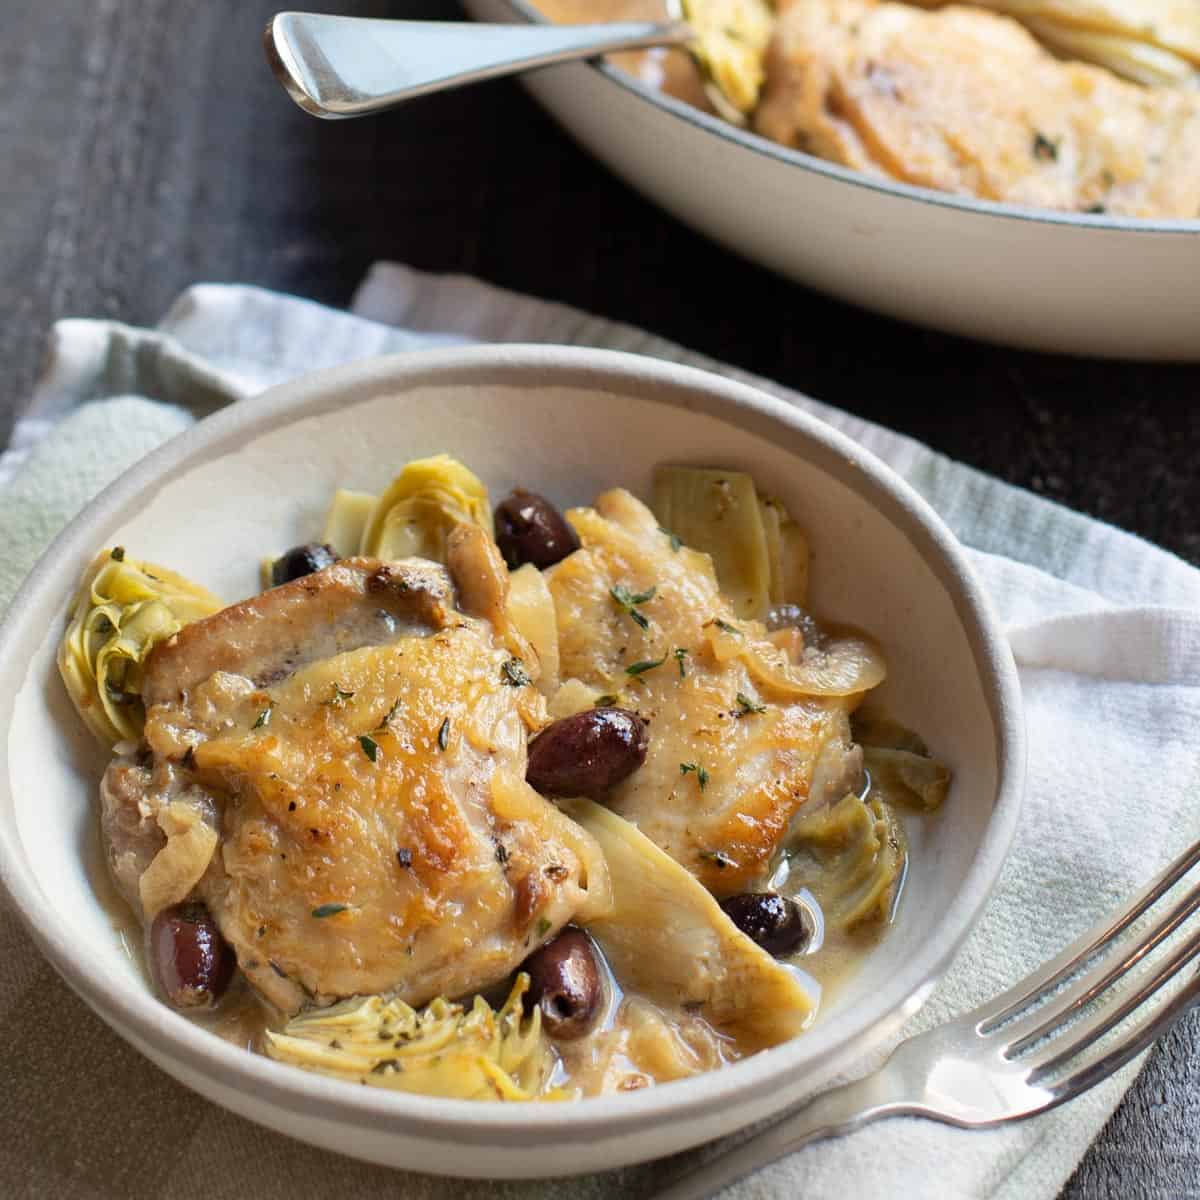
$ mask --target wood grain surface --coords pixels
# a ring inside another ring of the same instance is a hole
[[[673,222],[587,157],[511,82],[426,99],[371,121],[327,124],[305,117],[286,100],[264,66],[258,38],[274,6],[261,0],[0,0],[0,444],[36,377],[50,324],[62,316],[106,316],[135,323],[152,323],[184,286],[202,280],[248,281],[343,305],[371,261],[390,257],[427,270],[464,272],[633,323],[920,438],[947,454],[1140,534],[1200,565],[1200,368],[1088,362],[1008,351],[929,333],[839,304],[749,265]],[[1200,1016],[1192,1016],[1154,1052],[1148,1067],[1063,1193],[1064,1199],[1200,1197]],[[325,4],[330,11],[429,18],[461,17],[449,0]]]

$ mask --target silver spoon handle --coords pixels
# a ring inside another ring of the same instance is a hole
[[[349,118],[376,112],[420,95],[551,65],[617,51],[686,43],[692,34],[684,23],[621,23],[576,26],[483,24],[471,22],[417,22],[286,12],[274,16],[265,31],[265,47],[272,69],[293,100],[308,113],[325,118]]]

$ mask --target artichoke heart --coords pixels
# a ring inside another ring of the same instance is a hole
[[[560,801],[560,807],[594,837],[604,852],[612,882],[613,908],[608,912],[592,916],[584,923],[624,986],[668,1009],[682,1007],[699,1014],[718,1033],[734,1039],[740,1052],[751,1052],[784,1042],[802,1032],[814,1018],[819,996],[815,981],[801,981],[796,971],[781,965],[738,928],[699,881],[629,822],[607,808],[584,798]]]
[[[459,524],[479,525],[490,538],[494,537],[490,504],[486,488],[479,478],[459,461],[445,454],[409,462],[374,505],[364,527],[358,551],[361,555],[391,560],[415,556],[445,563],[448,537]]]
[[[140,739],[145,715],[140,697],[143,666],[152,648],[187,624],[221,610],[223,603],[202,587],[159,565],[129,559],[120,548],[102,550],[86,571],[74,601],[68,626],[58,651],[58,665],[64,684],[84,723],[104,743]]]
[[[712,86],[708,90],[722,116],[739,123],[756,107],[765,76],[765,56],[774,23],[772,8],[765,0],[683,0],[683,14],[695,32],[692,52]],[[718,95],[712,96],[714,86]]]
[[[505,1101],[561,1098],[561,1092],[546,1087],[558,1062],[541,1027],[540,1009],[535,1005],[526,1016],[522,1000],[530,985],[529,975],[519,974],[504,1006],[497,1012],[479,995],[469,1010],[439,997],[418,1011],[399,1000],[386,1000],[379,995],[345,1001],[332,1007],[308,1012],[289,1021],[282,1033],[266,1032],[264,1048],[269,1057],[333,1077],[393,1090],[451,1098]]]
[[[902,827],[887,804],[876,798],[866,800],[849,793],[838,803],[800,820],[793,827],[787,889],[809,888],[820,904],[827,924],[845,931],[870,920],[889,920],[906,862],[905,840]]]
[[[326,516],[320,539],[322,543],[331,547],[339,557],[352,557],[357,553],[371,514],[379,502],[373,494],[338,488],[335,492]]]
[[[864,765],[871,778],[871,794],[887,803],[921,811],[932,811],[940,807],[948,792],[952,777],[950,769],[931,754],[924,741],[914,732],[899,724],[869,712],[858,712],[852,719],[853,737],[863,747]]]
[[[805,603],[807,588],[809,552],[806,537],[779,500],[759,493],[751,476],[740,472],[662,465],[655,470],[653,510],[658,522],[684,543],[711,556],[720,588],[741,619],[763,619],[770,604]]]

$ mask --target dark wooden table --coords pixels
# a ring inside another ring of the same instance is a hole
[[[244,280],[343,305],[371,261],[390,257],[424,269],[463,272],[634,323],[915,436],[947,454],[1140,534],[1200,565],[1200,368],[1117,365],[1017,353],[921,331],[846,307],[745,263],[678,226],[588,158],[511,82],[423,100],[376,120],[325,125],[304,116],[284,98],[263,64],[258,34],[274,6],[266,0],[104,0],[0,0],[0,443],[35,379],[49,325],[59,316],[102,316],[152,323],[185,285],[201,280]],[[1066,1198],[1200,1196],[1200,1018],[1197,1014],[1166,1040],[1064,1192]],[[362,15],[455,18],[461,15],[449,0],[360,0],[325,7]]]

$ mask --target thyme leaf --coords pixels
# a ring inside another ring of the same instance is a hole
[[[447,749],[450,729],[450,718],[447,716],[443,721],[439,729],[437,737],[437,742],[440,750],[444,751]]]
[[[358,740],[363,753],[373,764],[377,761],[378,749],[378,744],[368,735],[364,735],[359,736]]]
[[[668,537],[672,551],[678,552],[682,546],[682,542],[678,535],[662,526],[658,526],[659,532]]]
[[[334,902],[322,904],[315,908],[311,912],[311,916],[317,919],[321,919],[336,915],[348,910],[349,906],[347,904]]]
[[[631,618],[643,631],[649,629],[649,620],[640,612],[636,606],[646,603],[654,597],[657,590],[655,585],[644,591],[635,593],[623,584],[618,584],[610,588],[610,594],[613,599]]]
[[[665,652],[659,660],[641,660],[629,665],[625,669],[627,675],[637,677],[662,665],[666,661],[667,655]]]
[[[258,716],[251,728],[253,730],[265,727],[270,724],[274,706],[271,702]]]
[[[398,697],[393,703],[386,715],[382,719],[376,732],[385,732],[389,730],[391,722],[399,709],[401,701]]]
[[[1047,162],[1056,162],[1058,158],[1059,148],[1058,142],[1049,139],[1039,131],[1035,131],[1032,146],[1032,155],[1037,160]]]
[[[690,651],[686,648],[678,647],[673,650],[673,656],[677,663],[680,677],[681,679],[686,677],[686,671],[685,660]]]
[[[685,776],[690,773],[695,773],[701,791],[704,791],[710,778],[709,773],[703,765],[693,762],[680,763],[680,772],[681,776]]]
[[[742,631],[720,618],[715,618],[705,624],[707,625],[713,625],[725,632],[735,636],[742,636]]]
[[[753,700],[741,692],[737,692],[736,699],[740,711],[733,715],[739,718],[754,714],[762,713],[766,711],[766,705]]]
[[[531,684],[532,680],[524,664],[521,659],[514,657],[507,660],[502,667],[502,673],[504,677],[504,681],[508,686],[519,687]]]

